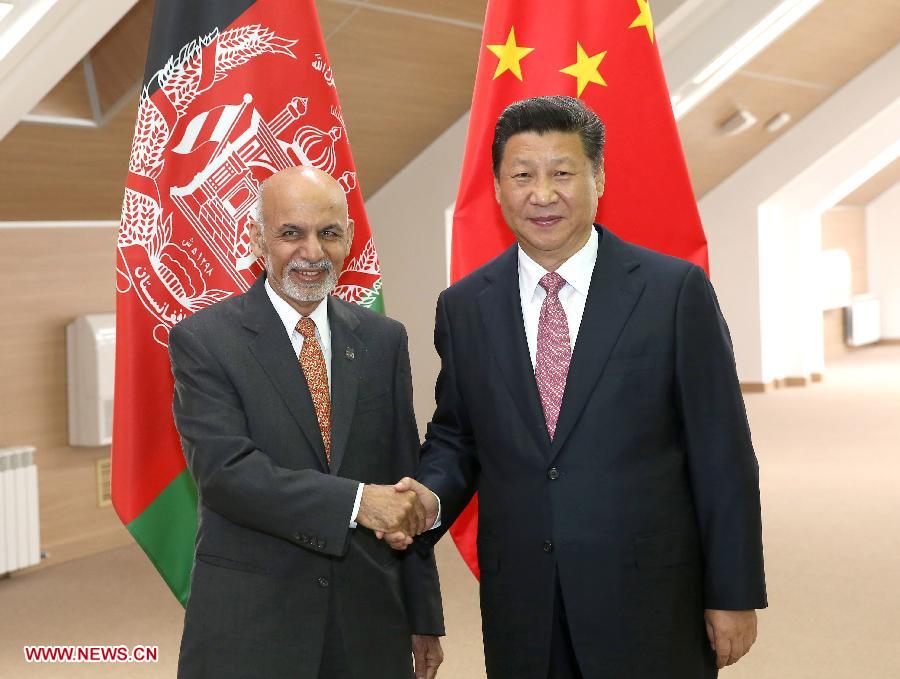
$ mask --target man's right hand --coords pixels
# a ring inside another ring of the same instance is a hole
[[[424,531],[426,527],[426,511],[414,490],[398,491],[392,486],[365,484],[356,521],[360,524],[373,530],[378,534],[390,534],[400,536],[406,544],[412,543],[412,538]]]
[[[438,500],[435,494],[424,485],[409,477],[405,477],[393,486],[394,490],[398,492],[415,492],[425,511],[425,523],[424,530],[429,530],[435,523],[439,507]],[[404,550],[413,540],[407,535],[398,531],[376,531],[376,536],[380,539],[384,539],[393,549]]]

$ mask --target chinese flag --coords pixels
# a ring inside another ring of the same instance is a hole
[[[708,269],[707,247],[685,163],[656,44],[652,16],[648,0],[489,0],[476,78],[460,186],[455,207],[452,238],[451,277],[454,282],[501,253],[515,240],[505,223],[494,196],[491,151],[494,126],[502,110],[513,101],[540,95],[567,95],[581,98],[606,123],[607,141],[604,156],[606,187],[600,202],[596,220],[625,240],[691,261]],[[451,534],[468,566],[478,576],[476,544],[477,496],[451,528]]]
[[[117,339],[112,461],[112,501],[119,516],[182,604],[187,600],[196,529],[197,492],[186,466],[172,416],[173,383],[167,349],[170,327],[197,310],[248,289],[262,269],[250,251],[250,223],[261,182],[276,171],[296,165],[313,166],[330,173],[345,190],[356,235],[335,295],[381,311],[381,273],[363,203],[335,85],[313,0],[205,0],[199,1],[157,0],[129,167],[117,246]]]

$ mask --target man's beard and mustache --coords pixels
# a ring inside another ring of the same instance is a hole
[[[288,297],[298,302],[312,302],[321,300],[333,292],[338,283],[338,275],[331,261],[326,258],[316,262],[312,262],[302,259],[295,259],[285,265],[279,282],[282,290]],[[304,269],[309,270],[318,269],[325,270],[328,275],[321,281],[299,282],[290,276],[294,272],[298,272]],[[266,257],[267,268],[269,272],[273,271],[270,259]]]

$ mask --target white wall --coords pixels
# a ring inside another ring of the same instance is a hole
[[[433,345],[434,313],[437,296],[447,285],[446,209],[454,203],[459,182],[469,115],[465,114],[366,202],[366,210],[374,235],[383,271],[386,314],[404,323],[409,334],[416,413],[422,433],[434,410],[434,387],[439,367],[439,361]]]
[[[710,246],[712,277],[733,335],[740,379],[746,382],[767,382],[788,376],[805,376],[822,370],[824,361],[821,318],[817,291],[812,287],[820,243],[820,213],[896,157],[900,142],[900,53],[899,45],[856,77],[796,125],[700,200],[699,207]]]
[[[900,182],[874,200],[867,208],[867,226],[869,273],[870,290],[881,300],[882,334],[884,339],[900,339]]]

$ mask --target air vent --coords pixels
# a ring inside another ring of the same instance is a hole
[[[103,507],[111,505],[111,459],[107,457],[96,461],[97,490],[98,506]]]

